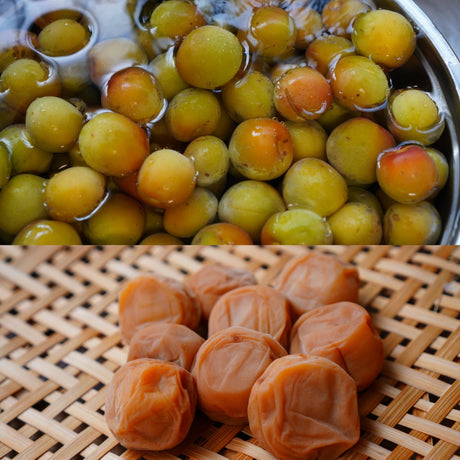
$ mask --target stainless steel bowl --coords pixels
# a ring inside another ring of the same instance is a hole
[[[399,12],[410,20],[418,32],[418,40],[416,52],[411,63],[400,72],[396,71],[393,77],[395,84],[407,84],[412,86],[416,85],[434,94],[442,110],[447,114],[446,121],[446,130],[435,146],[445,154],[450,161],[450,177],[447,185],[437,198],[436,203],[443,220],[443,232],[440,244],[460,244],[460,64],[459,60],[441,33],[423,11],[411,0],[374,0],[375,5],[379,8],[386,8]]]

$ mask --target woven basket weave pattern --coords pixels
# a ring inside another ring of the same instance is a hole
[[[114,459],[275,460],[272,456],[258,446],[247,426],[232,427],[212,422],[202,415],[198,415],[186,442],[169,452],[151,453],[128,451],[120,446],[108,430],[104,418],[104,404],[107,385],[116,369],[126,361],[127,349],[121,342],[117,321],[117,296],[124,282],[143,273],[159,273],[180,280],[207,264],[218,264],[251,269],[260,283],[269,283],[291,257],[311,250],[331,253],[358,266],[361,280],[360,303],[368,308],[383,339],[386,359],[382,374],[359,398],[362,434],[359,444],[343,455],[344,459],[460,459],[460,247],[443,246],[423,247],[396,247],[386,246],[364,247],[327,246],[321,247],[268,247],[248,246],[226,247],[187,246],[179,247],[157,246],[120,247],[116,246],[35,247],[3,246],[0,250],[0,458],[31,459]]]

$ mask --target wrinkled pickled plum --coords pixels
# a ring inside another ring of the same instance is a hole
[[[170,149],[161,149],[149,155],[143,163],[139,171],[138,182],[138,192],[144,202],[152,206],[166,209],[177,205],[186,201],[194,190],[196,181],[196,172],[192,161],[180,153]]]
[[[329,68],[335,61],[344,56],[354,54],[354,48],[353,43],[349,39],[335,35],[321,35],[309,44],[305,55],[308,65],[317,70],[325,76],[328,74]]]
[[[268,218],[263,227],[261,233],[261,244],[266,245],[316,245],[333,244],[332,233],[329,225],[325,219],[316,213],[307,209],[291,209],[286,211],[280,212],[272,215]]]
[[[24,113],[29,105],[38,97],[49,96],[59,96],[61,92],[61,83],[55,69],[49,65],[30,58],[24,58],[14,61],[8,65],[0,76],[0,93],[3,93],[3,99],[6,104],[13,109],[18,111]]]
[[[92,47],[89,53],[89,64],[90,76],[93,83],[101,89],[112,74],[118,71],[131,66],[148,64],[148,58],[144,50],[133,40],[121,37],[122,38],[111,38],[99,42]]]
[[[149,26],[153,38],[160,46],[160,48],[167,48],[172,44],[182,39],[195,28],[206,25],[206,20],[196,5],[192,1],[184,0],[167,0],[158,4],[154,9],[150,17]]]
[[[137,171],[149,153],[149,145],[147,133],[141,127],[124,115],[111,112],[102,112],[89,120],[82,128],[79,137],[79,146],[84,161],[92,168],[108,176],[118,176]]]
[[[83,123],[83,117],[80,111],[72,104],[64,99],[53,96],[49,96],[35,99],[28,108],[26,114],[25,125],[34,145],[43,150],[50,152],[67,152],[74,146],[78,139]]]
[[[106,193],[106,180],[104,176],[88,167],[77,166],[65,169],[57,173],[48,180],[45,190],[45,202],[48,213],[53,219],[67,222],[71,222],[88,216],[95,210],[105,197]]]
[[[68,18],[62,18],[51,22],[42,29],[38,35],[38,49],[46,55],[54,57],[65,56],[73,54],[85,47],[89,40],[90,36],[90,31],[83,25],[74,19]]]
[[[385,214],[383,222],[383,227],[384,243],[394,245],[408,245],[431,244],[437,244],[441,234],[441,219],[439,214],[435,207],[429,202],[423,201],[415,204],[407,204],[395,203],[388,208]]]
[[[225,108],[232,119],[238,123],[251,118],[269,118],[275,116],[275,110],[273,98],[274,85],[269,78],[259,71],[251,71],[240,78],[234,79],[225,85],[222,89],[222,100]]]
[[[170,362],[145,358],[127,362],[117,370],[108,387],[105,405],[105,420],[110,430],[122,446],[131,449],[160,451],[174,447],[184,440],[194,420],[197,397],[194,381],[190,373],[178,365]]]
[[[413,144],[407,144],[382,152],[377,161],[377,178],[380,188],[390,197],[400,203],[404,203],[408,204],[420,202],[428,198],[436,189],[438,182],[438,176],[436,164],[423,147]]]
[[[11,178],[3,187],[0,191],[0,230],[12,238],[22,229],[27,225],[32,222],[39,219],[44,219],[48,217],[45,205],[44,191],[47,181],[41,177],[30,174],[19,174]]]
[[[236,74],[240,68],[243,60],[243,49],[236,36],[229,31],[213,25],[206,25],[193,30],[185,37],[178,50],[176,58],[176,63],[180,76],[189,84],[198,88],[209,89],[216,89],[228,83]]]
[[[292,162],[293,154],[293,149],[292,140],[288,130],[284,124],[271,118],[256,118],[243,121],[237,126],[230,140],[229,147],[230,159],[232,164],[238,172],[248,179],[266,181],[280,177],[288,169]]]
[[[112,193],[97,211],[84,221],[83,226],[83,232],[90,244],[111,245],[129,245],[136,244],[141,238],[144,231],[145,221],[145,212],[143,206],[136,200],[122,193]]]
[[[307,158],[311,157],[326,160],[326,148],[327,134],[323,127],[319,123],[314,120],[309,120],[302,122],[292,122],[288,121],[286,124],[292,139],[293,145],[293,161],[295,162],[303,158]]]
[[[213,222],[217,214],[218,202],[217,198],[209,191],[200,187],[196,187],[188,198],[184,202],[165,210],[164,215],[163,222],[165,230],[172,235],[181,238],[192,238],[200,229]]]
[[[306,208],[324,217],[331,215],[336,211],[347,201],[348,193],[347,185],[343,177],[330,165],[326,162],[322,160],[314,158],[305,158],[294,163],[284,176],[282,187],[282,194],[288,208]]]
[[[357,19],[357,18],[371,10],[369,4],[361,0],[332,0],[327,3],[323,9],[322,14],[323,23],[330,34],[341,36],[350,37],[352,32],[354,23]]]
[[[251,245],[253,242],[249,234],[243,229],[234,224],[223,222],[219,222],[204,227],[196,233],[191,243],[193,245]]]
[[[165,101],[161,85],[152,73],[140,67],[129,67],[113,74],[110,78],[102,94],[101,105],[113,111],[124,115],[136,122],[143,124],[155,120],[161,113],[165,106]]]
[[[232,326],[215,333],[206,340],[197,352],[191,372],[195,379],[198,393],[198,404],[201,410],[213,420],[233,425],[247,423],[247,408],[249,397],[253,384],[271,362],[287,354],[286,350],[270,335],[244,327]]]
[[[380,216],[375,208],[367,204],[360,202],[348,202],[333,214],[326,219],[332,231],[334,244],[347,245],[375,245],[380,244],[382,237],[382,228]]]
[[[333,98],[332,90],[330,85],[326,78],[318,71],[309,67],[300,67],[286,71],[276,82],[274,93],[274,100],[275,106],[279,113],[290,121],[301,121],[318,118],[329,110],[332,104]]]
[[[249,45],[250,51],[265,58],[282,58],[290,55],[294,51],[297,35],[297,30],[294,20],[287,11],[279,7],[273,6],[266,6],[254,10],[250,19],[249,24],[247,29],[240,29],[239,34],[240,41],[246,41]]]
[[[412,88],[397,91],[390,96],[387,108],[387,121],[390,130],[400,142],[419,142],[424,145],[430,145],[437,141],[443,133],[445,125],[444,115],[440,111],[434,99],[427,93],[419,89]]]
[[[400,67],[406,63],[414,53],[416,45],[416,34],[410,22],[402,14],[392,11],[384,9],[376,9],[360,16],[354,23],[351,37],[357,53],[370,58],[378,64],[386,68],[391,69]]]
[[[217,137],[213,136],[202,136],[189,143],[184,152],[184,155],[192,160],[197,172],[197,186],[206,187],[218,183],[221,179],[225,177],[228,171],[230,162],[228,149],[225,143]]]
[[[326,146],[327,158],[332,166],[344,176],[350,183],[363,185],[367,185],[376,182],[376,169],[378,156],[384,151],[396,146],[396,142],[390,132],[378,124],[368,119],[360,117],[355,117],[341,124],[332,131],[327,140]]]
[[[387,76],[381,67],[370,59],[363,56],[350,55],[340,58],[331,68],[329,72],[329,77],[334,95],[338,103],[351,110],[362,110],[367,111],[380,109],[386,102],[390,92],[390,85]]]
[[[13,124],[0,132],[0,144],[9,154],[11,164],[11,168],[14,174],[30,173],[35,174],[41,174],[47,172],[50,167],[52,159],[52,153],[43,150],[37,147],[33,144],[29,133],[26,129],[24,124]],[[2,182],[0,178],[0,184]]]
[[[285,205],[282,198],[277,190],[269,184],[261,181],[247,180],[235,184],[228,189],[221,198],[218,208],[218,216],[221,221],[231,223],[245,230],[256,243],[260,240],[260,233],[265,222],[271,215],[285,210]]]
[[[296,354],[279,358],[272,363],[255,383],[250,394],[248,408],[249,424],[251,431],[258,442],[278,459],[283,460],[297,459],[312,460],[321,458],[328,459],[335,459],[359,441],[360,433],[360,424],[356,386],[352,378],[338,365],[326,358],[304,354]]]
[[[172,47],[165,52],[155,57],[149,64],[149,69],[155,76],[159,82],[164,94],[164,97],[169,101],[178,93],[189,86],[182,78],[179,74],[177,68],[174,53],[173,54],[174,49]]]
[[[19,232],[13,241],[13,244],[18,245],[81,245],[82,241],[76,229],[71,224],[64,222],[43,219],[30,223]]]
[[[186,88],[178,93],[170,102],[165,113],[165,118],[166,124],[170,132],[176,140],[183,142],[189,142],[198,137],[213,134],[217,127],[221,116],[221,106],[219,101],[214,93],[208,90],[196,88]]]

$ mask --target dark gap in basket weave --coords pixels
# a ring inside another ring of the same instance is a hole
[[[16,418],[8,422],[7,425],[17,431],[23,427],[24,425],[25,427],[25,422],[22,421]]]
[[[98,391],[104,388],[105,384],[101,382],[99,382],[93,386],[93,389],[97,391]]]
[[[88,428],[88,425],[84,423],[80,423],[73,431],[76,433],[80,433],[84,431],[84,430]]]

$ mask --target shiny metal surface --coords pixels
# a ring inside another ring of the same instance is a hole
[[[412,86],[416,85],[434,94],[442,109],[448,114],[446,118],[446,130],[442,137],[434,146],[443,152],[450,161],[450,176],[449,181],[445,188],[439,195],[436,203],[443,220],[444,230],[440,244],[460,244],[460,64],[459,60],[441,33],[423,11],[411,0],[373,0],[376,6],[382,8],[388,8],[403,14],[412,22],[418,32],[418,41],[416,53],[410,66],[406,66],[402,72],[396,71],[393,80],[394,87],[407,84]]]

